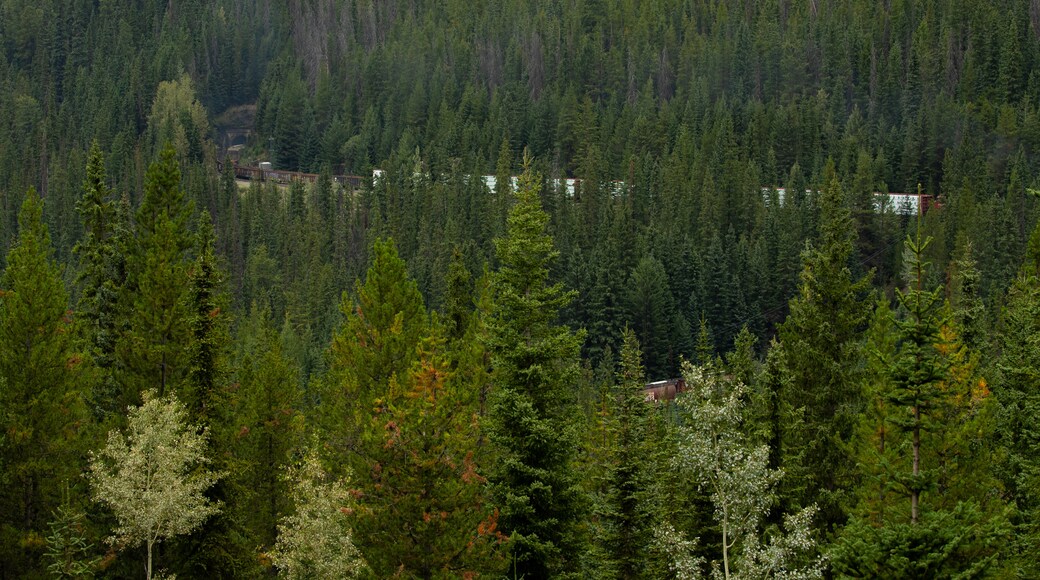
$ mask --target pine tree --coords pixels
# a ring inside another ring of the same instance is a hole
[[[122,296],[123,310],[128,313],[129,328],[117,346],[123,389],[123,404],[136,404],[142,391],[157,387],[161,396],[174,390],[187,373],[187,350],[190,340],[189,316],[186,298],[188,265],[186,255],[192,241],[187,229],[191,207],[185,200],[174,150],[167,146],[160,155],[160,159],[150,165],[145,176],[145,195],[137,214],[136,244],[126,286]]]
[[[119,293],[125,281],[126,269],[124,248],[127,227],[125,209],[114,198],[114,194],[107,184],[103,155],[96,141],[91,146],[83,188],[83,196],[76,205],[83,221],[84,236],[74,248],[80,263],[78,278],[80,293],[78,309],[87,337],[90,355],[94,364],[102,372],[92,397],[92,403],[96,410],[106,413],[117,413],[118,388],[112,375],[116,345],[120,323],[118,304]]]
[[[605,522],[603,534],[598,540],[610,576],[620,578],[649,578],[659,573],[652,553],[646,549],[652,544],[654,532],[663,522],[660,501],[658,463],[661,459],[652,429],[654,407],[645,399],[645,380],[638,343],[632,330],[625,330],[621,357],[621,366],[618,376],[616,412],[610,427],[613,436],[607,476],[607,494],[603,516]]]
[[[868,336],[877,361],[870,366],[880,375],[871,393],[874,400],[862,422],[860,456],[865,477],[858,508],[832,548],[832,565],[839,577],[977,577],[999,564],[1007,574],[1011,569],[1001,552],[1008,543],[1007,516],[991,464],[992,401],[985,381],[977,374],[977,356],[959,342],[948,308],[942,305],[942,287],[925,290],[928,263],[922,258],[929,241],[907,238],[904,262],[907,288],[897,293],[902,318],[896,320],[882,307]]]
[[[804,494],[786,490],[786,501],[798,506],[818,503],[823,521],[830,527],[844,521],[845,496],[854,475],[855,465],[848,453],[847,443],[852,439],[857,418],[864,408],[864,399],[856,373],[858,357],[857,345],[869,313],[867,302],[870,276],[854,280],[848,263],[853,251],[854,227],[836,176],[831,169],[830,179],[821,197],[821,236],[819,247],[809,246],[804,253],[799,294],[790,301],[790,314],[779,329],[780,340],[783,344],[790,381],[781,395],[789,409],[802,409],[802,422],[797,430],[789,423],[781,445],[788,451],[800,450],[801,459],[790,455],[783,458],[782,466],[788,474],[788,486],[799,482],[805,485]]]
[[[1000,465],[999,477],[1021,516],[1015,520],[1018,527],[1015,549],[1024,567],[1023,575],[1028,576],[1039,572],[1031,547],[1040,536],[1037,516],[1040,512],[1040,466],[1037,462],[1040,436],[1035,427],[1040,419],[1040,366],[1035,355],[1040,347],[1040,281],[1035,272],[1027,274],[1023,272],[1009,290],[1006,305],[1002,316],[1004,330],[1000,338],[1001,356],[997,363],[997,376],[993,385],[993,392],[1000,405],[1000,412],[996,418],[996,432],[1005,455]]]
[[[508,215],[506,236],[496,241],[500,267],[492,277],[493,298],[487,325],[487,342],[493,368],[491,404],[487,428],[497,454],[489,479],[492,496],[501,511],[501,528],[510,536],[511,568],[509,575],[541,578],[574,572],[575,561],[583,549],[580,526],[586,509],[572,464],[577,444],[573,423],[575,412],[569,385],[577,378],[577,359],[583,337],[555,324],[558,310],[573,299],[573,293],[549,282],[549,267],[558,255],[546,230],[549,217],[541,208],[538,194],[541,180],[527,161],[519,183],[515,204]]]
[[[43,559],[48,562],[47,569],[53,578],[79,580],[92,578],[101,559],[97,554],[96,546],[88,539],[86,531],[86,515],[66,503],[54,510],[52,519],[49,523],[49,533],[46,538],[47,542],[47,551]]]
[[[357,283],[354,300],[345,294],[341,303],[341,311],[346,320],[333,338],[329,353],[329,373],[324,385],[326,400],[330,402],[326,409],[326,427],[336,440],[335,445],[346,451],[353,461],[364,457],[364,446],[372,443],[362,439],[363,427],[371,413],[383,405],[391,377],[404,377],[415,360],[417,346],[426,333],[427,317],[422,297],[415,282],[408,276],[405,263],[398,255],[393,240],[377,240],[372,247],[372,262],[363,284]]]
[[[986,334],[986,312],[984,303],[981,296],[980,280],[981,274],[978,269],[973,253],[973,245],[970,241],[964,245],[961,255],[954,263],[954,275],[951,281],[951,302],[954,321],[961,330],[961,340],[969,349],[978,350],[984,347],[984,338]]]
[[[687,321],[676,307],[670,288],[667,275],[661,262],[652,255],[643,258],[633,270],[627,284],[625,301],[628,318],[644,351],[646,372],[652,377],[663,377],[676,376],[680,355],[689,355],[689,330]]]
[[[59,505],[62,482],[75,481],[80,465],[79,437],[87,422],[82,394],[79,389],[81,357],[75,350],[66,291],[62,283],[59,265],[53,260],[49,233],[42,220],[43,202],[31,187],[27,192],[19,214],[19,235],[6,257],[6,268],[0,281],[0,431],[3,435],[0,452],[3,457],[0,493],[0,575],[27,576],[35,567],[43,547],[42,536],[51,511]]]
[[[478,440],[471,435],[478,425],[477,385],[468,384],[466,373],[451,372],[443,341],[436,330],[420,344],[418,358],[406,375],[390,377],[385,403],[368,418],[366,435],[374,443],[368,447],[364,474],[356,481],[362,491],[357,528],[368,564],[378,576],[401,574],[422,578],[481,575],[500,573],[505,561],[496,548],[505,538],[498,529],[498,511],[492,509],[485,497],[485,479],[478,470]]]
[[[461,249],[457,246],[452,249],[452,255],[445,278],[446,287],[443,311],[443,316],[447,337],[452,340],[462,339],[469,329],[473,313],[472,284],[470,273],[466,266]]]

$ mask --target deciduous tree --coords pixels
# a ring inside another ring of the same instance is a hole
[[[153,550],[156,544],[171,537],[190,533],[221,508],[205,498],[205,491],[215,483],[220,476],[207,468],[207,432],[187,422],[187,411],[174,395],[159,397],[151,390],[143,393],[144,403],[139,407],[129,409],[126,433],[116,430],[109,432],[107,443],[100,451],[91,453],[89,477],[96,500],[104,504],[115,514],[118,524],[108,542],[120,550],[144,545],[147,553],[146,577],[151,580],[153,565]]]

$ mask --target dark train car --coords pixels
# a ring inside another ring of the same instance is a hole
[[[644,388],[644,393],[647,400],[655,402],[662,401],[671,401],[675,399],[678,394],[686,391],[686,385],[684,379],[680,378],[674,378],[647,383]]]

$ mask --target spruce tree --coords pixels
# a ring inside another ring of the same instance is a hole
[[[799,294],[790,302],[790,314],[778,330],[783,344],[789,380],[780,396],[790,410],[800,410],[801,424],[789,420],[781,436],[782,466],[788,474],[784,486],[784,499],[794,507],[818,503],[823,521],[828,527],[842,523],[845,517],[846,494],[855,472],[855,465],[847,446],[855,430],[857,417],[864,410],[864,399],[857,375],[858,344],[869,314],[868,301],[869,277],[854,279],[848,262],[852,254],[855,229],[836,176],[831,169],[830,179],[821,197],[821,240],[805,249]],[[792,488],[797,485],[805,487],[800,492]]]
[[[127,313],[129,327],[117,346],[123,389],[123,406],[138,403],[143,390],[157,388],[160,397],[176,388],[187,373],[188,360],[187,353],[190,337],[189,316],[186,294],[188,287],[188,263],[185,256],[192,242],[187,226],[191,210],[180,184],[180,173],[173,149],[168,146],[161,152],[159,160],[150,165],[145,176],[145,195],[136,217],[136,243],[127,283],[122,296],[123,309]]]
[[[607,477],[607,495],[602,516],[605,525],[599,541],[607,575],[618,578],[651,578],[660,573],[653,556],[646,548],[652,544],[655,529],[663,524],[659,490],[658,463],[661,459],[652,427],[654,408],[646,399],[645,380],[638,341],[630,329],[624,331],[616,399],[616,413],[609,427],[613,434]]]
[[[1020,275],[1009,290],[1006,305],[1002,316],[1004,331],[1000,340],[1001,356],[997,362],[993,392],[1001,409],[996,418],[996,433],[1004,452],[998,473],[1011,500],[1018,510],[1015,550],[1023,567],[1023,576],[1039,574],[1040,569],[1034,557],[1033,548],[1040,537],[1040,477],[1040,435],[1036,427],[1040,422],[1040,366],[1036,354],[1040,348],[1040,281],[1030,264]]]
[[[501,511],[501,527],[510,537],[511,576],[533,578],[560,576],[575,571],[575,564],[583,549],[581,524],[587,508],[572,463],[577,447],[573,385],[577,377],[577,361],[583,336],[555,323],[559,310],[573,299],[574,293],[565,291],[559,283],[550,283],[549,268],[558,255],[546,230],[549,217],[541,208],[539,194],[541,179],[532,169],[528,159],[518,185],[515,203],[508,216],[506,237],[495,240],[500,266],[492,278],[493,298],[487,324],[487,342],[493,370],[491,404],[487,428],[497,453],[489,478],[493,497]]]
[[[204,210],[200,216],[197,234],[196,258],[188,273],[188,287],[185,299],[188,309],[188,321],[191,339],[188,348],[187,358],[188,366],[181,399],[192,414],[206,425],[222,426],[227,412],[225,388],[229,371],[227,359],[231,340],[229,332],[229,302],[225,287],[226,276],[215,253],[215,235],[209,213]]]
[[[94,364],[100,371],[91,399],[96,412],[111,413],[118,411],[115,405],[118,400],[118,389],[112,374],[112,370],[121,317],[118,310],[118,298],[126,276],[125,238],[127,226],[125,208],[114,198],[114,194],[107,184],[103,154],[95,140],[90,150],[83,187],[83,195],[76,207],[83,221],[83,237],[74,249],[80,264],[78,279],[80,289],[78,309],[88,345],[88,352]]]
[[[187,372],[182,384],[178,386],[179,397],[192,417],[210,432],[209,454],[212,458],[211,466],[215,471],[226,472],[236,463],[231,459],[230,386],[230,344],[228,299],[225,288],[225,275],[215,254],[216,239],[208,211],[200,213],[196,242],[196,257],[188,273],[188,288],[185,297],[189,338],[186,355]],[[251,546],[244,546],[242,523],[225,510],[201,524],[199,531],[180,542],[181,570],[184,575],[226,578],[241,576],[249,567]],[[230,504],[241,497],[243,491],[231,478],[222,478],[203,493],[207,499],[217,504]]]
[[[690,348],[689,324],[676,306],[664,267],[659,260],[652,256],[642,258],[629,276],[625,299],[627,314],[637,338],[643,346],[646,373],[655,378],[675,376],[679,366],[680,355],[688,355]]]
[[[19,214],[19,234],[6,259],[7,266],[0,281],[0,451],[3,457],[0,492],[0,577],[22,577],[36,569],[44,544],[33,539],[43,537],[52,510],[58,506],[63,482],[76,483],[80,462],[79,436],[86,419],[79,381],[81,358],[75,349],[68,306],[68,296],[62,283],[59,265],[53,259],[49,233],[42,220],[43,202],[31,187],[27,192]]]
[[[272,547],[276,538],[278,520],[289,512],[287,483],[282,475],[302,437],[305,424],[301,410],[302,398],[299,369],[284,352],[277,329],[272,325],[269,310],[254,304],[250,316],[245,320],[237,341],[243,352],[235,365],[239,388],[234,400],[231,426],[236,430],[231,445],[237,467],[228,475],[238,494],[233,516],[241,522],[251,543],[264,549]]]
[[[958,340],[948,307],[943,307],[942,288],[926,289],[928,263],[923,258],[928,242],[908,238],[904,260],[906,288],[897,293],[901,317],[894,320],[885,307],[880,309],[868,336],[877,361],[870,367],[880,375],[871,392],[873,401],[862,420],[860,457],[864,477],[859,506],[832,548],[832,566],[839,577],[978,577],[996,565],[1008,566],[1000,551],[1007,547],[1007,515],[991,465],[992,402],[985,382],[977,373],[977,357]]]
[[[940,340],[940,328],[943,322],[939,317],[941,302],[941,288],[926,290],[924,286],[928,264],[924,259],[923,254],[930,240],[921,241],[907,238],[904,262],[907,289],[897,294],[899,304],[907,313],[906,319],[898,321],[900,346],[894,357],[890,371],[892,386],[887,398],[892,405],[910,410],[910,414],[896,421],[896,427],[910,435],[911,475],[902,482],[911,500],[910,523],[917,523],[920,515],[920,498],[930,479],[924,474],[927,469],[921,462],[923,435],[934,426],[934,416],[941,394],[939,387],[947,372],[935,346]]]

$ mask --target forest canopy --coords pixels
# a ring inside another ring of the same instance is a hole
[[[726,577],[1036,577],[1040,361],[1040,7],[1024,0],[761,1],[712,0],[412,1],[395,0],[181,1],[7,0],[0,16],[0,579],[178,574],[184,577],[332,576],[697,578],[717,572]],[[108,457],[143,470],[171,459],[148,448],[148,433],[175,433],[193,443],[186,479],[198,517],[189,524],[146,522],[163,534],[127,541],[128,511],[96,484],[106,441],[134,441]],[[648,402],[647,383],[666,380],[677,400]]]

